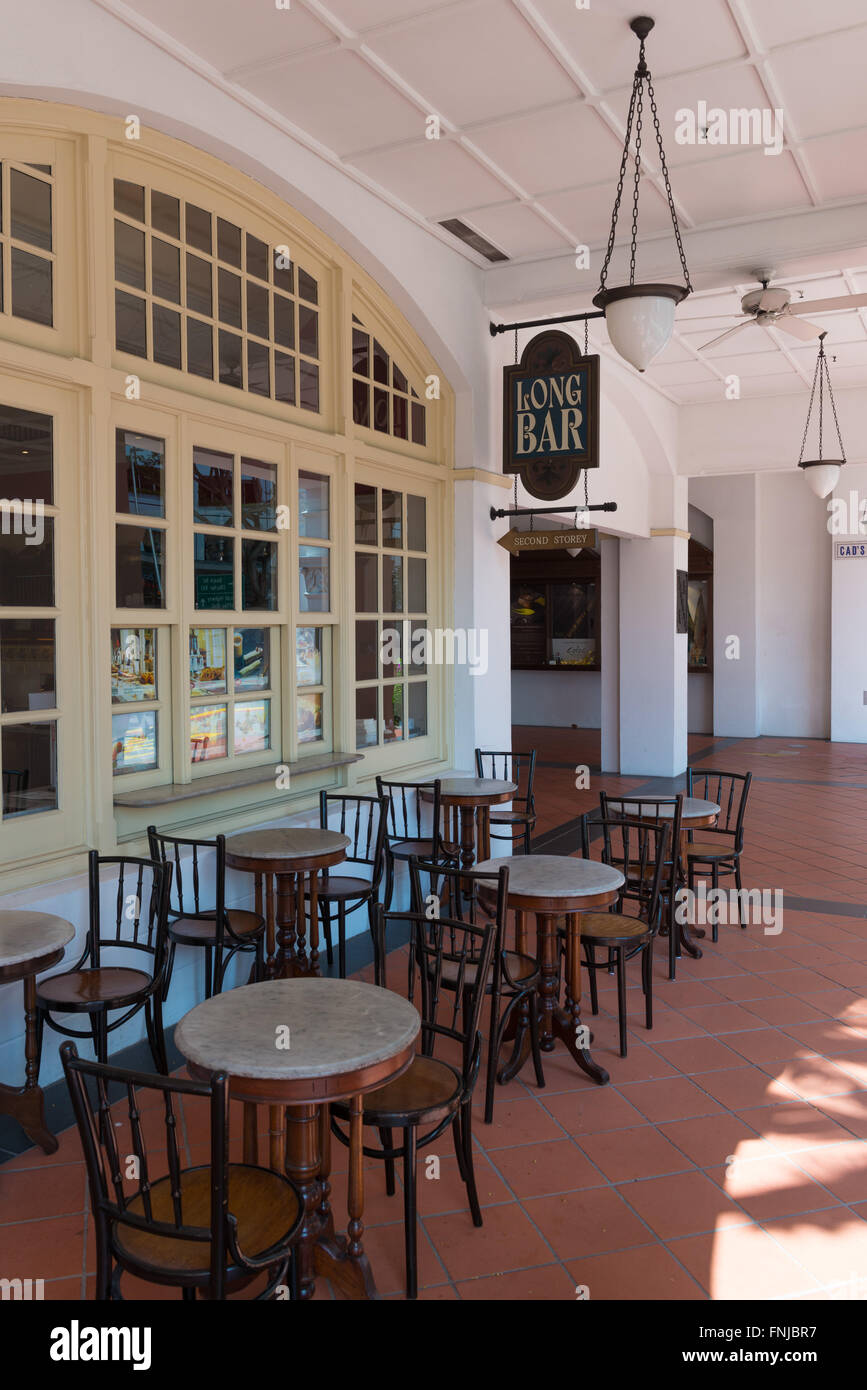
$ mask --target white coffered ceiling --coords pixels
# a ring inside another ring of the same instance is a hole
[[[510,263],[487,271],[488,302],[497,318],[586,309],[594,291],[610,218],[637,44],[626,23],[643,6],[636,0],[512,0],[293,0],[285,10],[271,0],[94,0],[120,18],[160,37],[180,58],[207,64],[241,95],[254,97],[335,162],[445,239],[438,223],[457,216],[505,252]],[[739,376],[741,395],[801,392],[812,373],[816,350],[776,331],[749,329],[702,355],[696,349],[736,320],[741,296],[756,284],[751,271],[763,268],[808,300],[867,290],[867,2],[851,0],[648,0],[656,25],[647,45],[673,187],[697,293],[679,307],[675,340],[646,375],[670,398],[683,402],[718,399],[730,374]],[[709,107],[783,110],[785,148],[775,157],[745,146],[676,143],[676,111]],[[645,119],[640,231],[654,274],[675,275],[677,263],[649,119]],[[867,329],[863,312],[824,315],[835,385],[867,384]],[[575,272],[574,247],[591,247],[591,272]],[[440,116],[441,140],[425,139],[426,117]],[[460,248],[477,265],[488,266],[476,253]]]

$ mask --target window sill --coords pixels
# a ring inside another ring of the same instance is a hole
[[[160,806],[242,788],[275,783],[275,767],[268,765],[201,778],[187,784],[168,784],[115,795],[112,801],[116,807],[137,808]],[[299,760],[288,765],[290,778],[352,764],[364,759],[362,754],[331,753]]]

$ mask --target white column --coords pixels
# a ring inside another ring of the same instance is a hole
[[[600,536],[601,573],[600,578],[601,590],[600,633],[601,655],[601,737],[600,764],[603,772],[618,773],[620,768],[620,541],[616,537]]]
[[[850,557],[833,559],[833,542],[840,541],[849,546],[867,546],[867,535],[858,533],[859,504],[867,497],[867,467],[845,465],[834,497],[844,503],[847,519],[846,534],[834,534],[827,542],[831,557],[831,741],[867,743],[867,643],[863,640],[864,616],[867,611],[867,555],[861,557],[860,550]]]
[[[468,666],[454,668],[455,734],[454,767],[469,770],[474,767],[474,747],[506,750],[511,747],[511,664],[509,610],[510,557],[508,551],[495,542],[507,523],[490,521],[489,508],[509,506],[509,493],[504,487],[477,477],[456,480],[454,491],[455,566],[454,571],[454,626],[475,634],[476,652],[487,649],[487,669],[474,674]]]

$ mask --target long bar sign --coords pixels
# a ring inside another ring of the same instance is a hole
[[[504,367],[504,473],[519,473],[526,488],[534,497],[555,501],[571,492],[582,469],[598,467],[599,356],[583,357],[576,342],[563,332],[551,330],[536,336],[527,346],[519,364]]]

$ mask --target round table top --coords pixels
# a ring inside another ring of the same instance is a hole
[[[0,910],[0,967],[12,965],[51,954],[68,943],[75,935],[75,927],[66,920],[52,914],[26,910]]]
[[[622,873],[613,867],[597,861],[567,856],[535,854],[526,856],[493,858],[474,865],[474,872],[498,872],[501,867],[509,867],[509,898],[577,899],[617,891],[625,881]]]
[[[462,798],[471,798],[480,801],[489,798],[497,798],[508,799],[518,791],[517,784],[506,780],[478,778],[468,774],[440,779],[440,791],[442,799]]]
[[[720,806],[710,801],[691,797],[684,797],[682,805],[682,820],[717,816],[720,811]],[[656,799],[651,795],[633,800],[608,798],[608,805],[622,808],[626,815],[641,816],[641,808]],[[673,819],[675,808],[673,804],[658,806],[658,818]]]
[[[335,1076],[345,1072],[353,1072],[395,1056],[414,1043],[420,1029],[420,1016],[412,1004],[393,992],[359,981],[312,977],[261,982],[232,989],[202,1002],[185,1015],[175,1028],[174,1042],[187,1061],[212,1072],[225,1071],[231,1076],[286,1081]],[[289,1046],[279,1045],[284,1037]]]
[[[351,839],[344,833],[308,826],[241,831],[226,838],[226,855],[232,859],[288,861],[295,859],[306,860],[317,855],[332,854],[348,847]]]

